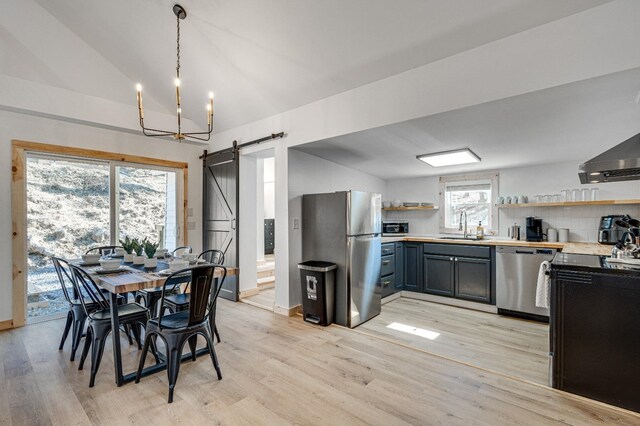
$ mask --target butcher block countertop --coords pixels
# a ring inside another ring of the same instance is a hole
[[[474,245],[497,246],[513,246],[539,248],[551,248],[561,250],[566,253],[602,255],[606,256],[611,254],[611,250],[612,246],[600,244],[596,242],[570,242],[566,243],[552,242],[531,242],[500,238],[487,238],[480,240],[448,239],[437,236],[413,235],[390,237],[382,237],[382,243],[397,242],[419,242],[434,243],[455,244]]]

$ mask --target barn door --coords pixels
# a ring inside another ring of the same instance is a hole
[[[203,189],[203,216],[204,220],[203,229],[203,249],[219,249],[225,253],[224,265],[238,267],[238,245],[237,232],[239,157],[237,150],[226,150],[208,155],[204,158]],[[228,300],[238,301],[238,283],[237,276],[227,276],[219,295]]]

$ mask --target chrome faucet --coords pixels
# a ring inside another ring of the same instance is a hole
[[[462,231],[463,229],[463,224],[462,220],[464,215],[464,231],[463,238],[467,239],[467,214],[465,210],[463,210],[462,212],[461,210],[459,221],[459,229],[457,230]]]

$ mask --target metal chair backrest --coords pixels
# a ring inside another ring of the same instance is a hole
[[[122,248],[121,246],[115,245],[110,245],[108,246],[99,246],[90,248],[84,253],[86,254],[90,254],[97,251],[100,255],[105,256],[103,255],[115,252],[116,247],[117,248]]]
[[[77,295],[74,283],[73,273],[70,268],[69,262],[64,259],[56,257],[51,257],[51,259],[63,291],[64,296],[68,303],[72,304],[77,298]],[[73,294],[68,293],[70,288],[73,292]]]
[[[192,253],[193,250],[191,246],[180,246],[182,247],[178,247],[172,251],[172,255],[175,257],[179,257],[183,254],[188,253]]]
[[[74,286],[87,317],[94,309],[89,310],[86,305],[86,299],[90,300],[93,304],[97,305],[101,309],[109,309],[109,303],[104,294],[100,290],[98,286],[88,273],[83,269],[77,266],[71,264],[70,266],[73,272],[74,280]]]
[[[213,264],[222,265],[225,257],[224,252],[214,249],[204,251],[199,254],[198,259],[203,259],[209,263]]]
[[[161,308],[158,323],[159,327],[162,328],[162,321],[164,310],[164,301],[166,289],[175,285],[174,281],[179,280],[183,280],[185,274],[190,274],[190,283],[191,289],[190,293],[189,312],[188,326],[200,324],[208,319],[218,296],[227,274],[227,269],[220,265],[206,265],[188,268],[178,271],[170,275],[164,283],[160,301]],[[218,280],[212,295],[212,287],[215,280],[215,272],[218,268],[223,270],[223,275]]]

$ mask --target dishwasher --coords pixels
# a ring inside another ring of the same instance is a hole
[[[549,309],[535,307],[537,281],[540,265],[544,261],[551,261],[557,250],[546,248],[536,248],[516,246],[497,246],[496,251],[496,303],[499,314],[547,322],[549,321]]]

